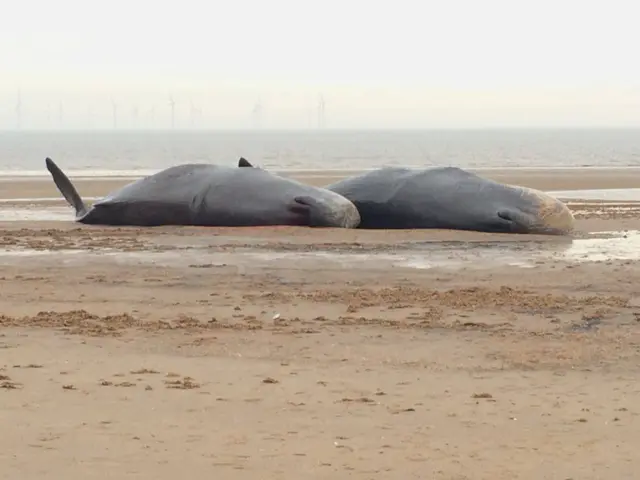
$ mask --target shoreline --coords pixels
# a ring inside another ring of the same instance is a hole
[[[613,174],[632,173],[640,175],[640,165],[614,166],[607,166],[585,165],[568,167],[564,166],[520,166],[463,168],[466,170],[480,174],[518,175],[527,174],[539,175],[551,172],[563,175],[579,173],[602,173]],[[300,177],[324,177],[349,176],[363,173],[387,167],[400,167],[414,169],[419,169],[424,167],[413,165],[384,165],[376,167],[355,169],[330,169],[310,168],[306,169],[265,167],[260,164],[256,164],[260,167],[268,169],[276,174]],[[65,169],[67,175],[75,180],[92,180],[96,179],[105,180],[122,180],[136,179],[157,173],[163,169],[115,170]],[[14,171],[0,170],[0,183],[8,181],[45,181],[51,177],[44,167],[42,170],[18,170]],[[423,168],[455,166],[453,165],[427,165]]]
[[[546,169],[522,168],[478,169],[472,170],[490,179],[503,183],[527,187],[549,192],[564,192],[588,190],[617,190],[616,198],[620,199],[619,192],[628,189],[640,189],[640,168],[599,168],[583,167]],[[33,198],[56,198],[61,197],[46,169],[40,176],[0,176],[0,200]],[[144,176],[77,176],[70,171],[67,173],[83,197],[101,197]],[[322,187],[347,177],[365,172],[365,170],[305,170],[295,171],[273,170],[274,173],[312,185]],[[635,200],[630,197],[623,192],[623,200]]]

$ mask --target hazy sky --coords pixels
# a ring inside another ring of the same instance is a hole
[[[631,0],[475,0],[395,1],[333,0],[235,0],[222,2],[187,0],[114,0],[99,2],[75,0],[6,0],[0,22],[0,129],[17,127],[16,103],[20,90],[22,128],[113,127],[112,98],[117,107],[117,127],[170,127],[169,94],[174,94],[176,128],[190,127],[190,101],[202,109],[201,120],[195,121],[195,127],[250,128],[256,119],[251,112],[258,101],[263,105],[262,126],[269,128],[305,128],[317,126],[318,94],[325,95],[326,123],[329,128],[360,127],[388,128],[519,126],[640,126],[640,4]]]

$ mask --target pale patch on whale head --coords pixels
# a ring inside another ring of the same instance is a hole
[[[537,206],[537,210],[535,214],[537,222],[533,229],[543,231],[549,231],[565,233],[571,233],[575,228],[575,219],[571,211],[566,204],[548,194],[538,190],[526,187],[521,187],[523,196],[527,196],[533,200]]]

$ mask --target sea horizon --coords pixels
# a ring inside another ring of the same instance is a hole
[[[420,168],[431,166],[454,166],[476,170],[517,169],[556,169],[579,168],[602,169],[640,167],[640,127],[582,127],[486,128],[365,129],[115,129],[0,130],[0,177],[31,177],[48,176],[43,160],[50,156],[67,173],[74,176],[97,177],[135,177],[151,174],[174,165],[188,163],[210,163],[235,166],[240,156],[259,166],[282,172],[363,171],[389,166]]]

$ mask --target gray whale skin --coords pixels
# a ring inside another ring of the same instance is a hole
[[[97,201],[88,207],[84,202],[69,179],[51,158],[46,157],[46,166],[60,192],[75,210],[77,222],[86,224],[132,226],[155,226],[168,225],[201,226],[298,226],[353,228],[358,226],[360,219],[359,214],[354,204],[340,195],[323,188],[312,186],[270,173],[260,168],[240,168],[251,164],[242,157],[236,167],[207,164],[186,164],[171,167],[131,183]]]
[[[406,168],[387,167],[379,169],[333,183],[324,187],[352,201],[358,208],[361,220],[359,228],[378,229],[451,229],[489,232],[564,235],[571,233],[574,229],[574,216],[564,203],[541,191],[524,187],[502,184],[456,167],[435,167],[415,170]]]

